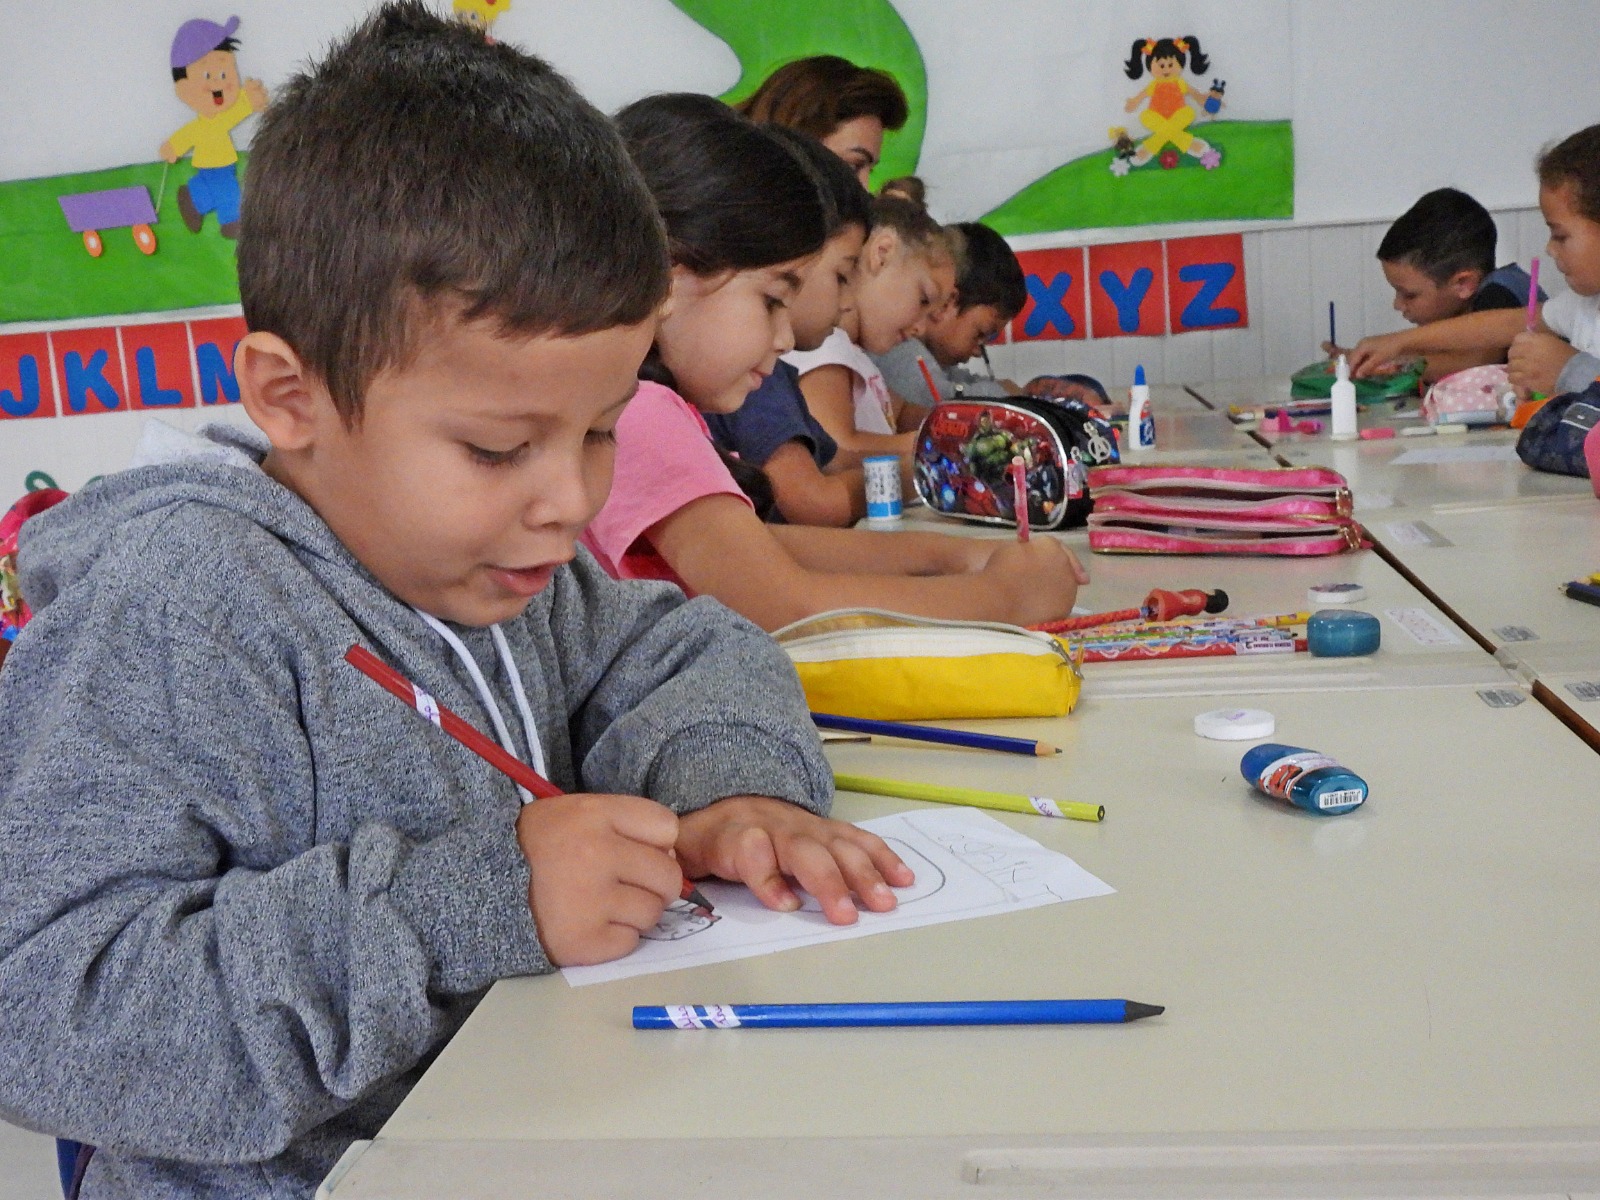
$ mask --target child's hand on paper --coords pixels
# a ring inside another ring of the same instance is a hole
[[[573,794],[540,799],[523,807],[517,821],[517,839],[530,868],[529,902],[542,946],[555,966],[591,965],[622,957],[634,948],[642,932],[653,928],[667,905],[679,898],[683,874],[671,851],[681,832],[677,815],[650,799],[619,795]]]
[[[851,824],[820,817],[791,803],[765,796],[728,797],[678,819],[677,860],[690,879],[711,876],[746,884],[764,906],[779,911],[794,911],[802,905],[793,884],[815,897],[829,921],[840,926],[855,923],[858,913],[852,894],[872,912],[890,912],[897,904],[892,888],[911,886],[915,875],[881,839]]]
[[[1549,396],[1555,394],[1559,377],[1562,370],[1577,351],[1566,341],[1550,333],[1523,331],[1514,338],[1508,352],[1508,378],[1514,386],[1525,391]]]
[[[1027,542],[1006,542],[996,546],[981,574],[986,586],[994,588],[1007,599],[1011,623],[1030,625],[1065,617],[1072,611],[1079,586],[1088,582],[1088,574],[1074,554],[1048,534],[1033,537]]]
[[[1352,378],[1358,378],[1389,373],[1393,373],[1392,364],[1397,360],[1411,356],[1407,344],[1405,331],[1364,338],[1348,351],[1348,361]]]

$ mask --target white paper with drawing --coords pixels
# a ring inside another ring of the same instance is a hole
[[[916,883],[898,891],[899,907],[889,914],[863,912],[853,926],[832,926],[809,897],[800,912],[780,913],[765,909],[744,886],[710,881],[699,885],[716,910],[714,917],[682,900],[668,908],[660,922],[628,957],[599,966],[568,968],[562,974],[575,986],[755,956],[792,948],[1109,894],[1115,891],[1074,862],[976,809],[918,810],[862,822],[859,826],[883,837],[916,873]]]

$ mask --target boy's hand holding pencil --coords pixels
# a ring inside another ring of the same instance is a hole
[[[831,924],[854,924],[859,913],[852,894],[870,911],[890,912],[897,904],[892,888],[911,886],[914,873],[879,837],[848,823],[823,818],[787,802],[768,797],[746,796],[721,800],[679,819],[678,862],[691,877],[713,876],[744,883],[768,909],[792,912],[801,906],[794,884],[815,897]]]
[[[558,966],[590,965],[617,959],[634,949],[641,934],[655,926],[665,908],[679,898],[684,876],[672,852],[680,833],[678,815],[653,800],[625,795],[573,794],[543,798],[522,807],[516,826],[519,845],[530,867],[529,901],[540,941],[552,963]]]

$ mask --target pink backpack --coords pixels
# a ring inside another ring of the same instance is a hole
[[[0,641],[11,642],[32,615],[20,594],[17,571],[17,553],[21,528],[27,520],[67,498],[67,493],[58,489],[48,488],[30,492],[9,509],[0,520]]]

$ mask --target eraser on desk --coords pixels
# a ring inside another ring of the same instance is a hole
[[[1381,627],[1377,618],[1371,614],[1359,611],[1324,610],[1312,614],[1307,623],[1307,646],[1312,656],[1327,657],[1347,657],[1371,654],[1378,649],[1381,641]]]
[[[1360,430],[1359,437],[1364,440],[1377,440],[1395,438],[1396,430],[1392,427],[1374,427]]]
[[[1256,740],[1271,737],[1275,732],[1275,717],[1271,713],[1261,710],[1235,709],[1220,709],[1201,713],[1194,718],[1194,730],[1197,735],[1213,740],[1231,741]]]

